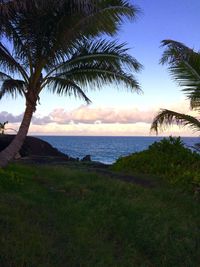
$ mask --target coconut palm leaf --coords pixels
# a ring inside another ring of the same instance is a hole
[[[4,72],[1,72],[0,70],[0,81],[3,81],[7,79],[12,79],[12,77]]]
[[[58,77],[49,77],[48,80],[48,86],[50,91],[57,94],[61,96],[69,96],[73,95],[82,99],[88,103],[88,104],[91,102],[84,92],[74,81],[65,79]]]
[[[65,56],[77,40],[81,40],[83,37],[96,36],[102,33],[110,34],[114,33],[125,17],[134,19],[137,9],[127,1],[119,0],[95,1],[91,0],[85,1],[65,0],[57,1],[53,0],[49,1],[27,0],[23,0],[20,5],[21,7],[20,12],[13,12],[15,7],[14,2],[17,6],[18,1],[11,1],[12,3],[10,9],[13,14],[12,16],[6,18],[6,22],[4,22],[4,28],[8,30],[7,36],[12,38],[17,52],[16,56],[20,57],[22,63],[32,65],[31,71],[35,65],[36,69],[40,69],[46,65],[49,61],[56,63],[66,60]],[[3,1],[6,6],[10,6],[4,1]],[[105,22],[110,19],[109,23]],[[39,57],[41,61],[37,61]]]
[[[15,0],[11,1],[2,1],[5,7],[2,12],[0,8],[0,17],[5,21],[0,21],[5,33],[8,38],[12,38],[14,47],[14,55],[20,59],[20,64],[25,67],[29,67],[32,74],[35,68],[40,71],[49,62],[58,64],[62,61],[67,60],[65,56],[77,40],[81,40],[83,37],[94,36],[98,35],[102,33],[113,34],[117,29],[125,17],[130,19],[135,17],[138,9],[126,1],[120,0],[99,1],[87,0],[64,0],[58,1],[52,0],[48,1],[28,0]],[[9,66],[10,71],[14,71],[12,66],[8,65],[8,59],[7,57],[5,66]],[[5,15],[5,10],[9,10],[8,14]],[[22,77],[26,77],[25,72]],[[20,72],[24,72],[21,68]],[[15,12],[19,10],[21,12]]]
[[[70,59],[63,63],[62,63],[52,70],[50,72],[44,79],[44,84],[46,84],[45,80],[49,75],[53,73],[57,77],[62,77],[62,79],[72,80],[76,82],[79,86],[87,88],[99,88],[103,85],[115,82],[118,87],[123,84],[125,87],[130,89],[134,91],[141,92],[140,87],[138,83],[133,74],[130,74],[130,71],[137,71],[141,68],[141,64],[134,58],[130,56],[126,53],[127,51],[123,44],[117,46],[116,42],[108,42],[104,40],[98,40],[100,41],[92,42],[85,41],[75,47]]]
[[[12,31],[12,36],[13,46],[16,47],[13,54],[15,58],[20,59],[20,65],[23,66],[23,69],[29,69],[31,74],[32,72],[33,74],[33,61],[31,57],[31,49],[22,39],[17,31],[14,26],[10,23],[11,24],[7,27],[10,27],[11,33]],[[9,22],[8,23],[9,25]]]
[[[4,37],[8,37],[8,39],[12,38],[13,45],[16,49],[15,48],[12,52],[12,57],[20,59],[20,65],[21,63],[24,67],[28,65],[28,59],[30,62],[30,52],[28,48],[25,44],[20,35],[17,28],[15,26],[14,17],[17,11],[21,6],[22,9],[22,4],[24,1],[13,0],[13,1],[6,2],[4,7],[1,11],[1,7],[0,10],[0,15],[1,13],[0,20],[0,25],[1,23],[0,30],[0,37],[1,35],[1,26],[2,28],[2,33]],[[7,15],[7,16],[4,14],[6,9]],[[15,12],[12,12],[14,8]],[[8,49],[6,53],[9,53]]]
[[[193,99],[193,104],[192,102],[191,107],[195,107],[194,102],[195,98],[192,96],[200,95],[200,53],[195,52],[193,49],[189,48],[183,44],[172,40],[164,40],[161,44],[165,47],[167,47],[162,56],[161,61],[162,64],[169,64],[169,70],[172,76],[183,88],[182,90],[184,91],[189,99]]]
[[[192,49],[179,42],[171,40],[162,40],[162,46],[166,47],[166,48],[161,59],[161,64],[167,64],[170,66],[168,68],[174,80],[178,82],[181,87],[183,87],[182,91],[186,94],[190,102],[191,109],[200,110],[200,53],[196,52]],[[151,130],[158,132],[159,127],[161,129],[167,126],[174,124],[185,126],[190,126],[193,130],[200,131],[200,121],[196,118],[189,115],[183,114],[165,109],[162,109],[155,118],[151,126]]]
[[[52,10],[50,10],[50,16],[43,18],[43,22],[38,21],[38,24],[43,24],[44,28],[40,28],[41,34],[41,38],[38,43],[35,39],[33,42],[38,44],[38,48],[43,55],[45,52],[45,57],[52,62],[56,60],[56,64],[62,59],[64,54],[68,54],[70,47],[73,49],[74,43],[77,39],[81,40],[82,38],[100,35],[101,33],[112,34],[116,32],[124,17],[134,18],[138,10],[127,2],[119,0],[111,1],[95,1],[95,5],[93,1],[74,1],[74,7],[70,1],[60,1],[65,3],[62,7],[61,11],[54,14],[52,19]],[[72,18],[68,15],[72,7],[74,14]],[[33,22],[36,30],[38,39],[38,26]],[[43,43],[45,39],[44,35],[48,35],[47,42],[46,44]],[[43,51],[39,46],[46,47]],[[36,35],[33,32],[31,36]]]
[[[192,129],[196,131],[200,131],[200,120],[192,116],[165,109],[161,109],[160,111],[154,119],[152,124],[151,127],[151,131],[156,131],[154,132],[158,133],[158,129],[165,129],[166,126],[169,126],[175,124],[182,126],[188,126],[192,128]]]
[[[139,9],[132,5],[128,1],[118,0],[109,1],[96,1],[95,5],[91,5],[90,1],[89,7],[84,15],[81,20],[76,23],[72,29],[72,31],[82,30],[90,35],[95,35],[100,33],[104,33],[113,35],[118,29],[125,17],[129,19],[134,19],[139,11]]]
[[[73,75],[73,79],[78,79],[77,82],[79,83],[84,81],[87,77],[91,80],[87,82],[87,86],[98,77],[97,81],[98,87],[102,84],[109,83],[113,81],[119,84],[122,80],[124,84],[133,90],[140,91],[140,87],[135,78],[132,74],[130,76],[129,72],[138,71],[142,67],[140,63],[133,57],[129,56],[126,49],[123,44],[118,45],[116,42],[108,42],[104,40],[93,41],[89,41],[85,40],[85,41],[77,44],[74,48],[71,54],[69,59],[53,68],[51,66],[49,74],[47,76],[54,74],[64,77],[65,75],[68,78],[69,75]],[[86,85],[85,81],[83,85]],[[49,69],[49,65],[48,67],[47,72]]]
[[[141,92],[140,87],[134,76],[132,74],[128,74],[122,71],[123,70],[118,70],[115,68],[111,68],[109,65],[108,67],[104,65],[97,64],[95,65],[90,65],[82,66],[80,70],[80,68],[75,68],[67,72],[64,72],[58,75],[65,79],[69,78],[75,81],[79,84],[88,89],[93,89],[100,88],[104,85],[107,85],[111,83],[115,83],[115,85],[119,88],[121,84],[121,86],[134,91]]]
[[[8,71],[10,73],[16,73],[16,72],[22,76],[27,82],[28,80],[28,76],[26,72],[20,63],[14,58],[6,47],[0,42],[0,62],[1,68],[5,70],[5,72]]]
[[[26,85],[24,81],[22,80],[12,79],[12,78],[10,79],[6,79],[4,80],[0,89],[0,99],[6,94],[10,95],[14,98],[16,98],[18,95],[25,96],[26,93],[25,92]]]
[[[17,132],[15,129],[11,128],[5,128],[5,131],[14,131],[16,134]]]
[[[196,91],[192,93],[190,97],[190,105],[191,109],[193,109],[199,111],[200,111],[200,92],[198,91]]]
[[[54,67],[50,65],[50,74],[55,73],[61,73],[69,71],[76,68],[82,69],[81,68],[87,65],[94,67],[98,65],[105,66],[105,70],[109,66],[116,69],[117,72],[120,69],[131,71],[139,71],[142,67],[140,63],[133,57],[127,54],[127,48],[125,48],[124,44],[118,44],[115,42],[110,42],[103,40],[91,41],[85,40],[79,43],[74,46],[73,50],[69,56],[69,59],[59,64]],[[49,65],[46,70],[49,71]]]

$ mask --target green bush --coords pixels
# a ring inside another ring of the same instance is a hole
[[[181,141],[180,137],[176,138],[171,137],[165,138],[158,142],[153,143],[146,151],[138,152],[126,157],[119,158],[113,166],[114,170],[131,172],[132,173],[151,174],[160,176],[166,179],[170,182],[176,184],[181,184],[187,187],[191,188],[200,186],[200,154],[192,151],[184,146],[182,141]]]

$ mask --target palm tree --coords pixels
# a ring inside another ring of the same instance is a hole
[[[0,124],[0,134],[3,135],[6,133],[4,132],[9,130],[17,132],[15,129],[11,128],[7,128],[6,125],[7,123],[8,125],[8,121],[1,123]]]
[[[4,135],[6,129],[5,125],[8,124],[8,121],[7,121],[3,123],[0,123],[0,134],[3,135]]]
[[[181,87],[183,87],[182,91],[186,94],[190,102],[191,109],[196,110],[199,114],[200,110],[200,52],[196,52],[192,49],[179,42],[171,40],[165,40],[161,42],[163,46],[167,47],[163,54],[161,60],[161,64],[169,63],[169,70],[173,78],[178,82]],[[200,131],[200,119],[189,115],[180,113],[166,109],[161,109],[160,111],[154,119],[150,129],[158,133],[158,129],[162,129],[169,125],[176,124],[182,126],[189,126],[196,131]]]
[[[12,142],[5,150],[0,153],[0,166],[4,166],[12,159],[22,146],[28,131],[32,116],[36,109],[40,94],[42,90],[46,89],[53,93],[65,96],[74,95],[81,98],[89,104],[90,100],[86,95],[87,90],[99,88],[104,84],[113,83],[124,85],[134,91],[140,91],[139,85],[132,72],[136,72],[140,70],[141,66],[137,60],[128,54],[124,44],[119,44],[115,41],[106,41],[104,36],[107,35],[113,36],[116,32],[125,18],[134,19],[139,10],[127,1],[123,0],[47,0],[0,0],[0,76],[2,83],[0,91],[0,97],[9,94],[13,97],[20,95],[26,98],[26,106],[23,119],[17,135]]]

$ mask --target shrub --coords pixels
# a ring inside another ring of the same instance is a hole
[[[200,185],[200,154],[189,149],[185,147],[179,136],[178,138],[168,137],[170,138],[165,138],[158,142],[153,143],[147,150],[140,152],[135,153],[130,155],[130,156],[119,158],[113,166],[114,170],[125,171],[134,173],[149,174],[157,175],[167,180],[172,183],[177,184],[181,184],[192,189],[194,186],[199,187]]]

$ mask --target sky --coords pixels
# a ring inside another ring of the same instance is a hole
[[[200,0],[131,0],[130,2],[139,7],[141,11],[134,22],[124,22],[118,34],[114,38],[120,43],[126,42],[129,49],[129,53],[137,59],[143,66],[142,71],[136,76],[141,86],[143,93],[138,95],[135,93],[129,92],[124,88],[116,88],[116,85],[105,86],[100,90],[91,90],[86,93],[92,101],[92,104],[86,105],[83,101],[73,98],[60,97],[43,92],[38,106],[33,118],[29,133],[33,135],[98,135],[141,136],[155,135],[155,133],[150,133],[150,128],[152,120],[160,108],[165,108],[188,114],[197,115],[189,109],[189,104],[179,86],[170,76],[166,66],[159,65],[159,61],[163,53],[163,49],[159,43],[164,39],[172,39],[183,43],[192,48],[200,50],[199,34],[200,16]],[[11,128],[18,130],[25,106],[24,100],[20,98],[12,99],[9,97],[4,97],[0,103],[0,122],[8,121]],[[194,136],[198,133],[193,133],[190,129],[174,126],[158,134],[160,135],[169,135]]]

